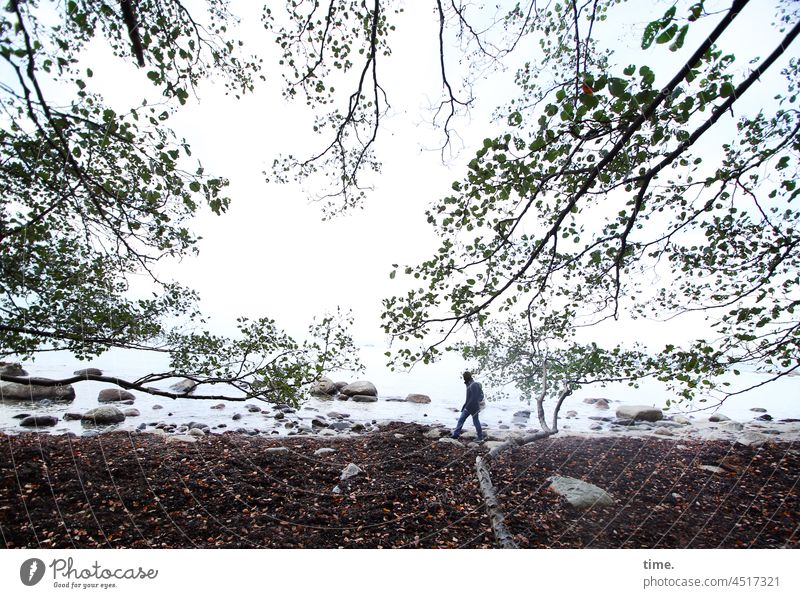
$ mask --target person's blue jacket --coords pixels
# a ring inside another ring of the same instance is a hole
[[[464,406],[462,407],[462,411],[466,410],[468,414],[473,415],[480,411],[480,404],[484,397],[481,386],[479,383],[474,380],[468,384],[466,390],[466,400]]]

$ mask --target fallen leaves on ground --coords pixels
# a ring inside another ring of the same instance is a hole
[[[154,547],[319,548],[403,547],[480,548],[494,545],[475,474],[474,457],[485,450],[440,443],[423,435],[429,428],[420,425],[395,423],[378,432],[350,438],[267,438],[227,434],[206,436],[191,444],[169,442],[157,435],[115,432],[88,438],[29,433],[0,437],[0,537],[6,547]],[[652,439],[555,437],[502,456],[491,469],[508,525],[521,547],[654,547],[677,548],[797,546],[796,523],[800,518],[797,483],[798,451],[783,443],[755,449],[718,442],[682,442]],[[616,500],[614,507],[577,512],[548,490],[547,477],[556,474],[584,479],[609,491]],[[345,483],[338,478],[350,462],[365,470]],[[734,465],[738,467],[716,475],[696,465]],[[314,456],[315,449],[332,446],[336,453]],[[287,453],[266,453],[266,447],[287,446]]]

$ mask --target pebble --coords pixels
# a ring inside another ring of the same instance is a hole
[[[444,444],[449,444],[461,447],[463,446],[459,440],[450,437],[446,437],[444,438],[440,438],[437,442]]]
[[[177,442],[189,443],[193,443],[197,442],[197,438],[193,436],[189,435],[171,435],[173,436],[168,436],[166,440],[170,443]]]
[[[343,481],[347,480],[363,472],[363,470],[352,462],[343,469],[340,478]]]

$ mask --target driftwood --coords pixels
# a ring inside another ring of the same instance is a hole
[[[518,548],[506,526],[504,515],[498,501],[491,477],[490,468],[493,461],[504,452],[552,436],[558,432],[558,415],[563,402],[572,392],[571,386],[567,384],[559,395],[554,411],[551,426],[546,423],[543,405],[547,389],[547,366],[546,359],[543,365],[544,377],[542,391],[536,400],[538,417],[543,431],[519,437],[512,437],[500,445],[493,448],[483,456],[477,455],[475,465],[477,478],[479,483],[497,545],[502,548]]]
[[[477,477],[497,544],[502,548],[518,548],[504,522],[504,516],[497,499],[495,490],[491,479],[490,468],[492,461],[500,454],[506,450],[548,437],[557,432],[551,431],[533,433],[523,437],[510,439],[499,446],[492,449],[484,456],[477,456],[475,464]]]

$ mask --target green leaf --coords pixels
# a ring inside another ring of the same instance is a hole
[[[681,27],[678,35],[674,42],[669,47],[670,51],[675,52],[683,47],[688,29],[688,24]]]
[[[627,83],[626,80],[619,78],[611,78],[609,81],[609,90],[613,96],[618,97],[624,95],[627,87]]]
[[[720,87],[720,96],[724,98],[731,97],[734,93],[735,89],[732,83],[725,81]]]
[[[672,40],[678,30],[678,25],[673,23],[673,24],[660,34],[656,39],[656,44],[663,44],[668,42]]]

